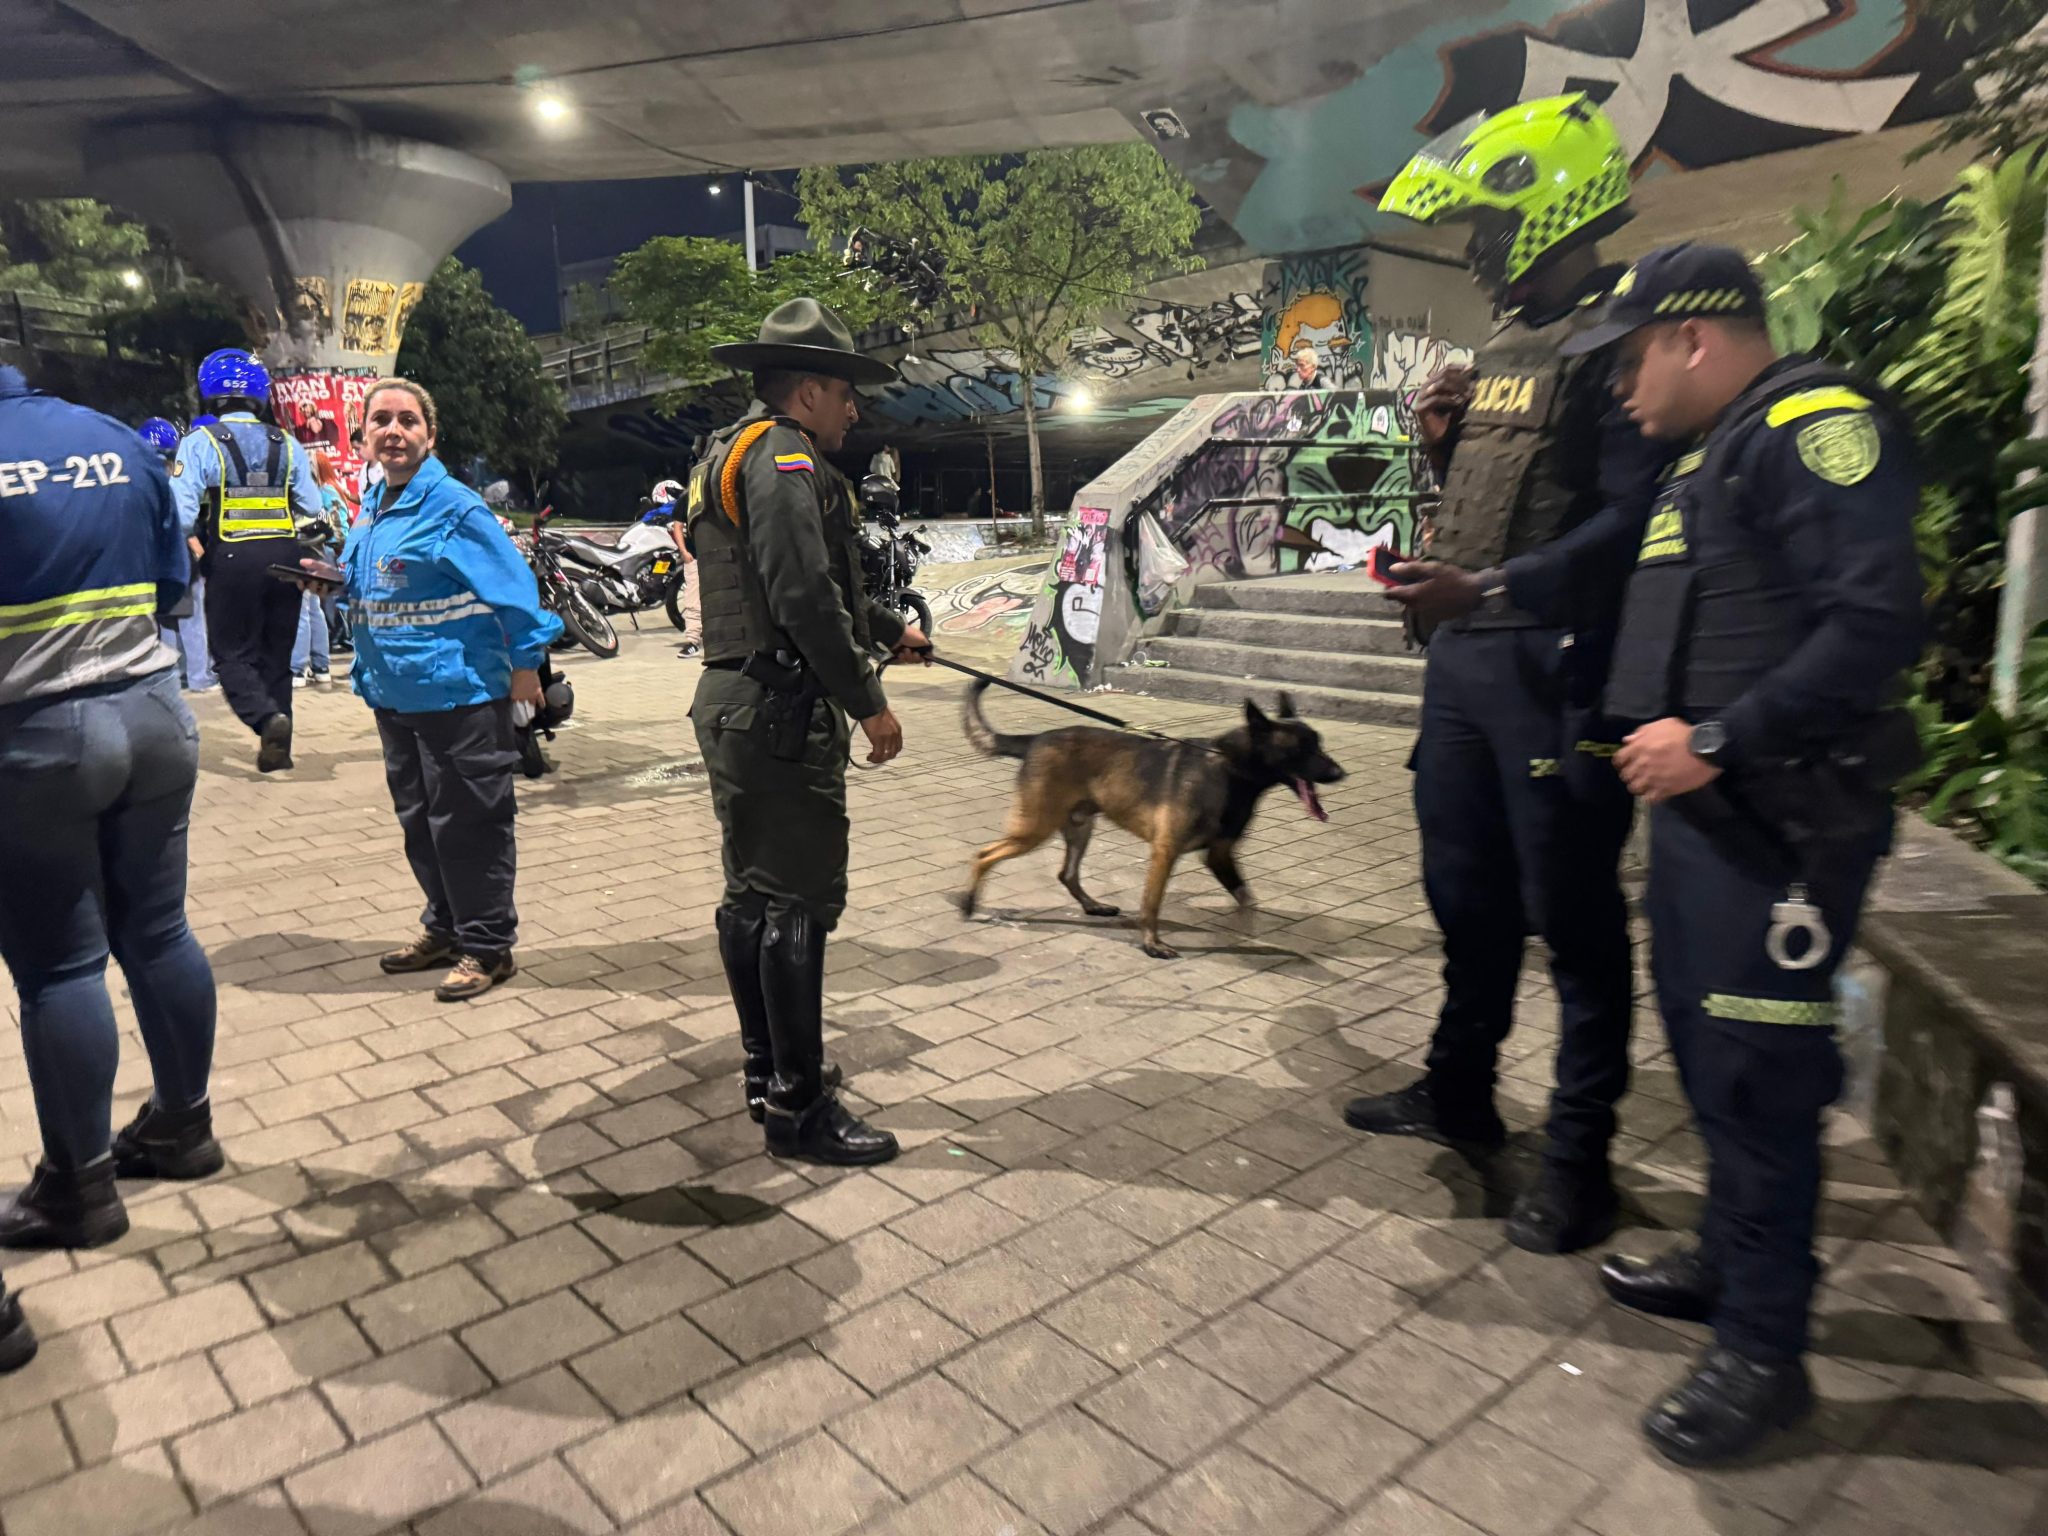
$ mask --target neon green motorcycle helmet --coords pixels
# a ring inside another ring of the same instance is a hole
[[[1585,93],[1573,93],[1525,102],[1491,115],[1477,113],[1431,141],[1408,162],[1382,195],[1379,208],[1430,225],[1465,220],[1475,226],[1466,254],[1481,281],[1501,292],[1523,279],[1550,254],[1607,232],[1625,222],[1631,181],[1629,156],[1611,121]]]

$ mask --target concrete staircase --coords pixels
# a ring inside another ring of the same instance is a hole
[[[1122,690],[1233,706],[1249,695],[1268,706],[1274,693],[1284,687],[1305,717],[1413,727],[1419,718],[1424,660],[1406,646],[1397,610],[1364,573],[1311,574],[1209,583],[1195,588],[1193,606],[1168,613],[1164,633],[1144,641],[1131,662],[1109,669],[1108,680]]]

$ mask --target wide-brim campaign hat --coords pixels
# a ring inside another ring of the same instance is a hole
[[[756,341],[721,344],[710,349],[713,358],[734,367],[756,372],[778,368],[844,379],[855,385],[877,385],[897,380],[901,376],[894,366],[856,351],[849,329],[836,313],[813,298],[803,297],[785,302],[763,319]]]

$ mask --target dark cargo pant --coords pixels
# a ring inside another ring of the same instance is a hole
[[[403,713],[382,709],[374,711],[384,752],[387,782],[403,833],[407,859],[427,900],[420,921],[429,933],[453,940],[458,950],[492,963],[510,952],[517,934],[514,775],[520,758],[509,700],[496,700],[442,711]]]
[[[763,685],[734,671],[706,667],[690,711],[721,828],[727,906],[778,913],[799,906],[809,911],[828,933],[838,923],[848,895],[849,829],[845,792],[850,726],[844,711],[828,699],[814,703],[802,760],[783,761],[770,752]]]
[[[1632,802],[1608,758],[1577,749],[1591,712],[1568,707],[1560,631],[1526,628],[1489,630],[1440,629],[1429,646],[1420,736],[1412,760],[1426,895],[1443,935],[1445,995],[1426,1068],[1440,1104],[1490,1101],[1500,1045],[1510,1031],[1526,935],[1539,934],[1547,945],[1558,998],[1560,1040],[1548,1129],[1548,1158],[1563,1165],[1601,1166],[1615,1129],[1615,1105],[1628,1087],[1633,980],[1619,861],[1632,819]]]
[[[301,594],[296,587],[267,574],[271,563],[295,565],[304,551],[294,538],[263,538],[215,545],[207,554],[204,598],[206,626],[214,672],[233,711],[246,727],[257,731],[273,713],[292,714],[291,660],[301,605]]]

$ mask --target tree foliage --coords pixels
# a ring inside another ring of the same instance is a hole
[[[1965,144],[1981,147],[1996,156],[2006,156],[2039,137],[2048,115],[2048,19],[2043,18],[2041,0],[1920,0],[1919,15],[1964,38],[1969,56],[1957,79],[1972,92],[1972,105],[1946,119],[1933,139],[1920,151]]]
[[[479,456],[496,472],[525,475],[532,484],[551,468],[567,414],[561,388],[543,372],[540,352],[517,320],[494,303],[476,271],[450,258],[438,268],[407,324],[397,360],[398,372],[423,384],[435,397],[440,414],[439,455],[453,469],[464,472]]]
[[[837,242],[861,228],[900,248],[915,248],[937,272],[948,300],[980,317],[977,340],[1015,355],[1030,448],[1033,516],[1041,525],[1045,508],[1034,379],[1062,364],[1072,333],[1162,273],[1192,270],[1200,264],[1192,249],[1202,216],[1191,186],[1148,145],[1132,143],[1032,152],[1016,157],[963,157],[895,162],[851,172],[830,168],[808,168],[798,182],[804,220],[821,242]]]
[[[128,274],[137,273],[154,249],[148,226],[124,218],[106,204],[86,197],[0,202],[0,290],[37,290],[98,302],[132,301],[136,295]]]
[[[870,287],[836,261],[813,252],[789,254],[756,273],[747,270],[744,250],[733,242],[716,238],[659,236],[620,258],[608,282],[629,319],[651,330],[642,358],[647,369],[683,382],[664,397],[663,405],[673,410],[687,397],[690,387],[717,376],[723,369],[709,354],[714,345],[755,340],[762,318],[792,297],[811,295],[837,311],[855,333],[895,316],[902,308],[891,293]]]

